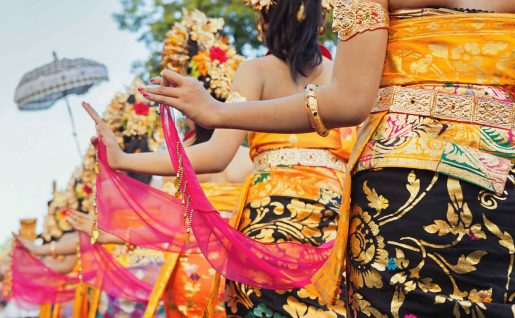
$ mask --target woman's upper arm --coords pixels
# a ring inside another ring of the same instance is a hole
[[[340,117],[352,117],[356,120],[356,124],[364,120],[369,113],[378,91],[383,68],[388,36],[388,20],[387,1],[340,0],[336,1],[333,18],[333,30],[339,33],[339,40],[334,66],[333,78],[330,87],[334,90],[324,97],[332,100],[327,102],[333,105],[339,103],[335,100],[345,95],[346,105],[351,105],[351,107],[342,108],[334,113],[341,115],[330,120],[336,120]],[[325,102],[322,99],[322,110]]]
[[[247,100],[258,100],[261,98],[262,88],[262,82],[258,68],[257,61],[246,61],[241,64],[236,71],[231,86],[231,91],[234,93]],[[230,129],[216,129],[210,141],[215,145],[223,145],[225,154],[226,154],[222,161],[227,165],[228,165],[238,150],[241,144],[247,135],[247,131]]]

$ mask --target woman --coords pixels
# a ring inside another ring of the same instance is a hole
[[[254,162],[255,172],[245,191],[245,203],[235,216],[234,222],[240,231],[256,240],[263,242],[291,241],[318,246],[334,238],[342,190],[342,179],[346,157],[353,143],[352,129],[341,131],[335,128],[326,139],[314,134],[275,134],[249,133],[250,155]],[[331,62],[322,56],[318,42],[318,35],[324,23],[321,2],[317,0],[301,1],[279,0],[265,7],[258,6],[264,33],[263,38],[271,54],[242,64],[236,73],[233,83],[233,101],[243,97],[253,100],[276,98],[302,91],[305,84],[313,81],[321,84],[329,81],[332,67]],[[250,317],[268,315],[278,317],[294,316],[301,313],[317,315],[317,317],[342,317],[345,313],[343,298],[334,306],[323,306],[308,290],[298,289],[283,291],[264,290],[229,281],[226,288],[226,312],[229,317]],[[209,142],[186,148],[189,158],[196,171],[200,173],[221,171],[247,135],[246,131],[216,130]],[[122,153],[111,139],[109,132],[98,119],[91,108],[86,104],[86,108],[95,120],[107,149],[109,163],[112,168],[155,174],[174,174],[167,153],[131,155]]]
[[[349,163],[353,169],[352,201],[347,261],[350,308],[353,316],[434,317],[459,317],[463,315],[481,317],[511,317],[513,298],[514,225],[510,214],[515,206],[512,163],[514,156],[513,133],[513,107],[515,34],[513,27],[515,3],[502,1],[363,1],[351,0],[336,2],[333,24],[341,35],[331,83],[317,88],[310,86],[305,93],[274,100],[223,105],[211,100],[196,83],[169,71],[164,72],[165,83],[174,87],[145,90],[148,99],[175,107],[203,126],[265,131],[300,132],[314,130],[325,135],[325,128],[359,124],[372,112],[361,131],[359,141]],[[326,300],[331,300],[338,290],[323,287],[342,271],[346,228],[342,226],[332,255],[325,268],[315,276],[315,284]]]

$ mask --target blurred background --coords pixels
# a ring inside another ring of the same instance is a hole
[[[47,203],[52,197],[52,182],[57,182],[57,190],[64,188],[74,170],[81,162],[72,137],[72,125],[63,100],[58,101],[48,109],[40,111],[20,111],[14,100],[15,91],[24,74],[40,66],[54,61],[53,52],[60,58],[84,58],[93,60],[106,66],[109,80],[94,86],[84,95],[70,95],[69,100],[75,122],[78,141],[84,153],[95,127],[80,106],[81,100],[88,100],[100,113],[104,110],[115,92],[125,90],[137,74],[144,80],[159,73],[162,45],[166,33],[174,22],[181,18],[183,8],[190,9],[197,8],[212,17],[224,17],[226,23],[224,30],[231,39],[239,52],[249,59],[266,52],[257,39],[255,28],[255,17],[252,10],[243,5],[243,0],[126,0],[90,1],[68,0],[10,1],[0,0],[1,7],[0,14],[0,40],[1,46],[0,75],[0,199],[2,210],[0,225],[0,243],[10,239],[10,233],[18,230],[20,218],[40,218],[47,213]],[[327,46],[332,49],[332,32],[328,32],[324,39]]]

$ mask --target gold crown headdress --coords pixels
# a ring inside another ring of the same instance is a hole
[[[237,67],[243,61],[243,57],[237,54],[233,47],[229,43],[229,38],[222,34],[224,20],[220,18],[208,18],[203,12],[196,10],[189,11],[183,10],[183,19],[175,24],[167,34],[162,53],[162,65],[181,74],[193,76],[202,81],[209,92],[217,99],[224,100],[228,97],[232,80]]]

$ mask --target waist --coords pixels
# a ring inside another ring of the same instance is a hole
[[[254,170],[261,171],[276,167],[295,166],[318,167],[322,167],[342,172],[345,172],[346,168],[346,162],[331,152],[325,149],[290,148],[283,148],[281,149],[269,150],[256,155],[253,160],[254,164]]]
[[[327,137],[322,137],[315,133],[289,134],[280,134],[256,132],[250,132],[248,137],[250,152],[250,158],[253,160],[258,155],[265,152],[273,150],[289,148],[296,149],[322,149],[334,151],[341,149],[341,133],[340,129],[331,129]]]
[[[470,95],[458,95],[435,91],[433,90],[394,86],[380,89],[378,95],[371,112],[374,113],[387,111],[391,112],[428,117],[444,120],[460,122],[510,130],[515,129],[515,103],[510,101],[503,101],[490,98],[483,98]]]
[[[488,14],[457,14],[434,16],[427,16],[398,20],[392,20],[390,30],[382,81],[382,86],[403,85],[408,85],[431,82],[436,83],[451,83],[506,86],[513,85],[515,78],[514,74],[515,60],[513,56],[515,48],[515,14]]]

